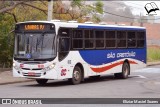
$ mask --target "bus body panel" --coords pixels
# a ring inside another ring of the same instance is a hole
[[[74,68],[78,63],[82,64],[84,73],[84,77],[86,77],[98,75],[103,75],[115,73],[120,73],[122,70],[122,66],[125,60],[129,60],[128,61],[130,65],[130,70],[133,71],[142,68],[146,66],[146,44],[145,42],[145,47],[141,48],[123,49],[124,48],[108,49],[100,49],[82,50],[84,49],[76,50],[70,50],[67,56],[61,61],[58,60],[58,51],[56,58],[52,61],[47,61],[40,65],[43,65],[43,68],[40,70],[32,70],[38,68],[39,64],[27,64],[20,63],[15,60],[13,60],[13,61],[17,68],[13,67],[13,76],[16,77],[21,77],[37,79],[63,79],[72,78]],[[145,28],[141,27],[123,26],[111,25],[85,24],[73,23],[55,22],[51,22],[45,21],[41,23],[51,23],[55,24],[55,28],[56,34],[57,36],[60,27],[70,28],[89,29],[100,29],[117,30],[138,31],[145,31]],[[55,64],[53,68],[47,71],[44,71],[44,68],[46,68],[53,64]],[[41,75],[39,76],[35,76],[35,74],[30,74],[30,76],[24,76],[24,73],[33,73],[33,72]],[[22,69],[21,66],[23,64],[23,68],[29,68],[29,70]],[[42,21],[38,21],[36,22],[40,22]],[[58,36],[55,37],[58,38]],[[43,73],[46,72],[45,74]]]

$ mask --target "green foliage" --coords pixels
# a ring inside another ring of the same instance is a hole
[[[92,18],[92,21],[96,23],[100,22],[101,21],[99,15],[98,17],[95,13]]]
[[[151,62],[156,61],[160,61],[160,47],[149,47],[147,50],[147,61]]]
[[[0,23],[1,21],[0,26],[0,63],[2,67],[10,67],[12,62],[12,54],[13,48],[11,49],[8,44],[8,32],[10,32],[10,29],[13,29],[14,21],[12,17],[8,15],[4,14],[0,14]]]
[[[98,13],[103,14],[103,3],[99,1],[98,0],[95,4],[96,9],[95,7],[95,9]]]
[[[45,20],[47,17],[47,15],[43,12],[39,10],[32,7],[22,5],[18,5],[18,6],[7,13],[0,14],[0,68],[3,67],[10,67],[12,66],[13,52],[14,47],[13,46],[13,41],[10,42],[12,42],[12,46],[9,46],[8,39],[8,35],[14,28],[16,22],[15,21],[14,17],[12,15],[13,13],[16,17],[16,20],[19,22],[35,20]],[[39,8],[42,8],[47,10],[47,7],[44,5],[43,5],[37,1],[35,1],[31,4]],[[14,39],[13,35],[9,35],[12,37],[9,37],[12,41]],[[5,2],[5,6],[10,4],[9,2]],[[12,14],[9,14],[10,13]]]
[[[61,1],[58,1],[54,2],[54,15],[53,15],[55,19],[66,20],[76,20],[80,22],[91,21],[95,22],[99,22],[101,21],[100,14],[103,14],[103,3],[100,1],[98,1],[93,4],[88,4],[84,1],[86,0],[73,0],[68,4],[60,0]],[[85,17],[89,17],[89,21],[87,18]]]
[[[80,8],[82,5],[83,0],[72,0],[71,5],[71,7],[75,7],[78,6]]]
[[[14,9],[12,11],[15,15],[18,21],[18,22],[29,21],[45,20],[47,19],[47,14],[43,13],[45,12],[39,10],[26,5],[20,5],[18,6]],[[32,2],[32,6],[33,5],[36,7],[40,8],[44,10],[48,10],[46,9],[48,8],[37,1],[33,1],[35,2]]]
[[[16,22],[32,21],[35,20],[35,21],[40,20],[46,20],[47,18],[48,1],[28,1],[18,5],[14,8],[13,9],[6,12],[0,13],[0,67],[10,67],[12,66],[13,46],[9,46],[8,43],[8,35],[14,28]],[[99,1],[97,2],[95,2],[94,7],[89,4],[85,4],[85,0],[72,0],[68,6],[65,1],[59,0],[58,1],[54,1],[54,13],[53,15],[55,19],[66,20],[76,20],[80,22],[82,22],[87,21],[83,18],[85,17],[89,15],[90,15],[90,21],[98,22],[101,20],[100,19],[97,15],[97,13],[102,14],[103,12],[103,3]],[[5,1],[3,5],[1,1],[0,3],[0,9],[12,6],[14,1]],[[11,39],[15,38],[13,37],[15,36],[10,36]]]

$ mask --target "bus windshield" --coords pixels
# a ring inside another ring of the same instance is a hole
[[[37,60],[50,59],[55,57],[56,56],[55,47],[55,33],[17,33],[15,36],[15,44],[14,57],[20,59],[26,59],[30,60],[28,59]]]

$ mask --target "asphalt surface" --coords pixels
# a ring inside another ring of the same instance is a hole
[[[0,97],[3,98],[160,98],[160,65],[155,65],[157,66],[150,66],[146,68],[132,72],[128,79],[115,79],[114,76],[110,75],[102,77],[99,79],[94,80],[92,79],[87,79],[82,83],[78,85],[70,85],[70,84],[67,80],[59,81],[50,80],[45,86],[41,86],[36,83],[35,81],[19,83],[0,85]],[[159,107],[160,105],[148,105],[142,104],[144,105],[137,105],[136,103],[136,107]],[[107,105],[93,105],[87,104],[89,105],[82,105],[85,107],[85,106],[90,107],[98,107],[96,106],[102,107]],[[57,105],[55,106],[69,107],[76,106],[74,105]],[[134,105],[123,105],[122,103],[121,107],[134,107]],[[117,107],[117,105],[108,105],[111,107]],[[83,106],[81,105],[75,105],[79,107]]]
[[[142,98],[140,97],[148,98],[152,97],[153,98],[160,98],[160,65],[155,65],[157,66],[150,66],[141,70],[135,71],[137,72],[132,72],[128,79],[116,79],[111,75],[102,77],[99,79],[94,80],[92,79],[87,79],[82,83],[78,85],[70,85],[70,83],[69,82],[65,80],[61,81],[57,81],[51,80],[44,86],[42,86],[38,85],[35,81],[31,82],[27,82],[11,84],[1,85],[0,88],[0,97],[11,98],[9,97],[16,98],[66,98]]]

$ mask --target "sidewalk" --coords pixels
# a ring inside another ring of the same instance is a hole
[[[21,78],[17,78],[13,77],[12,72],[10,71],[0,71],[0,85],[11,84],[16,83],[25,82],[34,81],[31,79]]]
[[[160,61],[156,61],[158,62],[147,62],[147,66],[160,65]]]
[[[35,81],[31,79],[21,78],[17,78],[12,76],[12,72],[10,71],[0,71],[0,85],[10,84],[24,82]],[[160,65],[160,61],[158,62],[149,62],[148,61],[147,66],[157,65]]]

